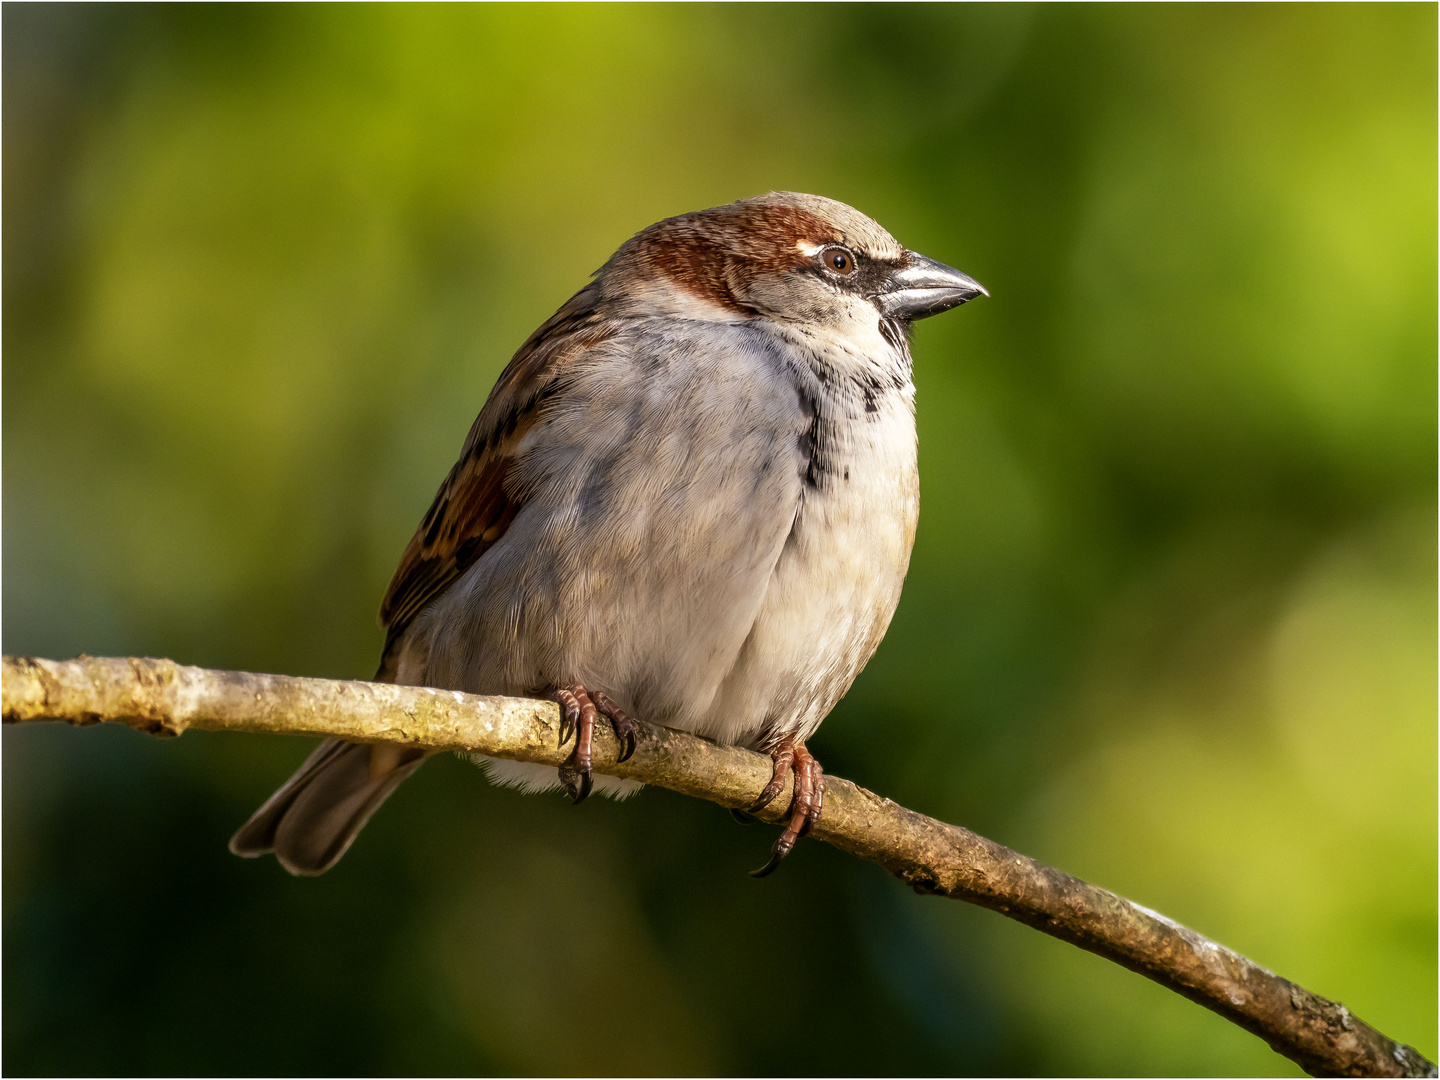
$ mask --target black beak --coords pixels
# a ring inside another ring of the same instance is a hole
[[[884,317],[910,321],[935,315],[960,305],[976,297],[989,295],[985,288],[967,275],[933,259],[911,252],[908,263],[891,274],[884,290],[874,299]]]

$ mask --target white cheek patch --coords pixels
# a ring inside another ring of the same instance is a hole
[[[667,315],[680,318],[706,322],[731,323],[747,321],[747,316],[724,307],[668,279],[657,279],[645,283],[634,291],[641,302],[639,306],[649,313]]]

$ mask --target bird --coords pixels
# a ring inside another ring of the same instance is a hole
[[[773,776],[747,810],[752,815],[776,798],[793,772],[795,790],[784,828],[756,877],[771,873],[822,814],[825,775],[806,743],[875,652],[897,607],[917,531],[919,491],[910,325],[989,293],[969,275],[901,246],[877,221],[827,197],[781,191],[667,218],[636,233],[525,341],[502,372],[398,565],[379,610],[387,634],[375,680],[482,694],[547,697],[561,706],[560,745],[576,746],[560,768],[480,758],[491,780],[535,792],[562,787],[577,804],[593,790],[622,799],[640,785],[593,772],[593,731],[604,718],[622,742],[622,762],[636,746],[636,718],[769,754]],[[247,858],[272,852],[292,875],[317,875],[336,863],[380,804],[430,756],[421,748],[326,739],[232,838],[229,850]]]

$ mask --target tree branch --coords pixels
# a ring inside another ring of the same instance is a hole
[[[1409,1046],[1395,1043],[1351,1014],[1344,1006],[1311,993],[1167,918],[956,826],[915,813],[838,777],[828,777],[824,814],[811,835],[843,850],[878,863],[916,890],[979,904],[1121,964],[1195,1001],[1257,1035],[1313,1075],[1382,1076],[1437,1076],[1435,1066]],[[370,683],[208,670],[156,659],[83,657],[65,662],[5,656],[3,663],[3,719],[6,724],[50,720],[79,724],[117,722],[157,735],[179,735],[188,728],[329,736],[467,752],[558,766],[567,755],[557,745],[559,710],[550,702]],[[620,747],[606,725],[596,727],[596,769],[735,808],[746,807],[770,777],[770,760],[752,751],[724,747],[686,733],[643,725],[638,750],[627,763],[614,763]],[[780,821],[790,797],[783,792],[760,817]]]

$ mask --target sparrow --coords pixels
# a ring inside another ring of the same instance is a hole
[[[967,274],[905,248],[876,222],[844,203],[808,194],[775,192],[659,221],[626,241],[585,286],[525,341],[498,379],[425,517],[406,548],[380,607],[386,638],[376,680],[479,694],[548,697],[562,706],[561,743],[576,742],[561,768],[480,758],[491,780],[535,792],[562,786],[577,804],[593,790],[623,798],[641,785],[593,772],[593,730],[603,716],[623,743],[622,762],[635,749],[635,717],[770,755],[774,774],[748,811],[763,809],[795,777],[788,821],[758,877],[773,871],[822,813],[825,775],[805,744],[875,652],[897,606],[916,531],[919,493],[910,324],[989,293]],[[318,875],[336,863],[377,808],[429,755],[422,749],[327,739],[231,839],[230,851],[246,857],[272,852],[292,875]]]

